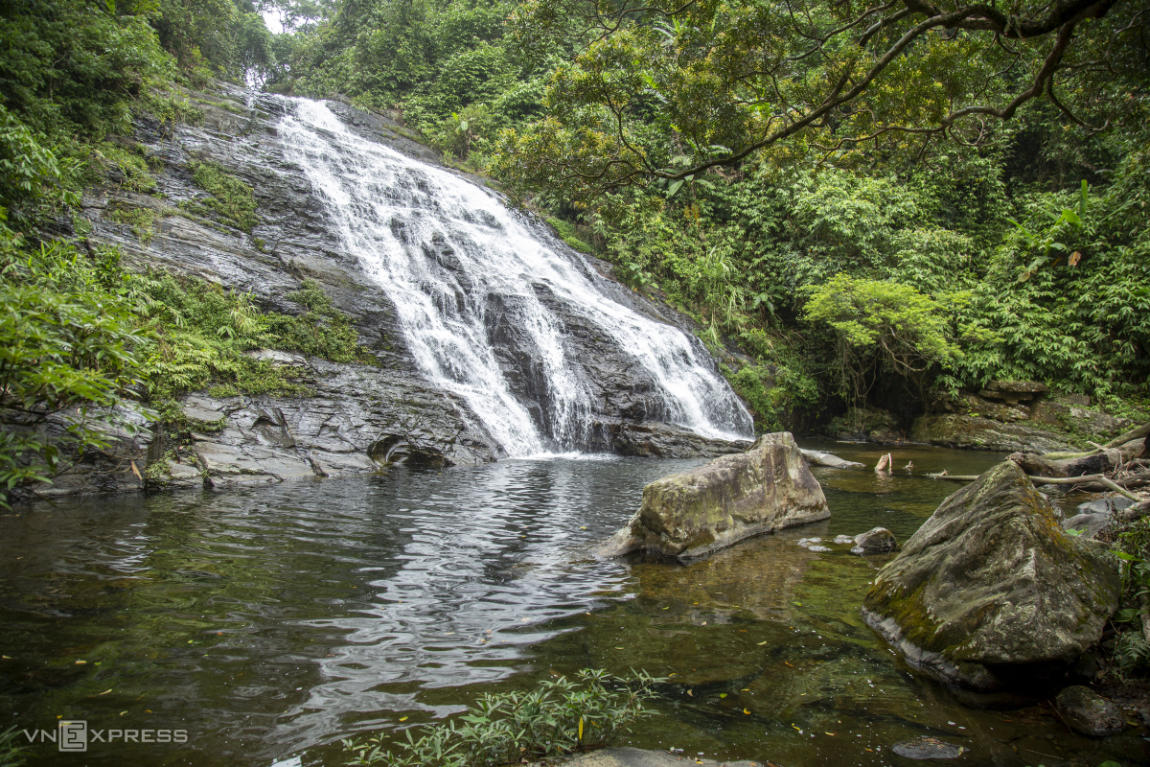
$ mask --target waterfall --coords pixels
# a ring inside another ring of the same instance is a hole
[[[510,457],[585,448],[591,416],[605,408],[594,396],[589,361],[579,359],[568,340],[567,317],[613,343],[654,386],[658,404],[655,418],[710,438],[745,439],[751,435],[751,418],[698,343],[676,328],[651,319],[607,296],[601,279],[583,258],[536,230],[528,219],[506,207],[495,193],[445,169],[426,164],[354,133],[322,102],[294,98],[279,127],[283,140],[324,202],[346,248],[394,304],[405,341],[422,375],[435,385],[460,397]],[[508,359],[509,349],[518,350],[518,359]]]

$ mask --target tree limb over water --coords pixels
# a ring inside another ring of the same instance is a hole
[[[714,0],[707,2],[664,0],[620,4],[603,0],[569,0],[559,3],[527,3],[516,19],[524,45],[563,14],[585,17],[585,39],[575,60],[556,69],[546,94],[553,113],[514,138],[535,158],[526,173],[591,193],[661,180],[673,184],[715,167],[735,165],[754,154],[794,144],[788,151],[813,150],[839,155],[864,142],[913,153],[942,138],[974,144],[989,138],[994,122],[1008,119],[1029,102],[1044,99],[1079,124],[1100,128],[1108,123],[1102,95],[1090,86],[1099,77],[1122,78],[1147,61],[1148,10],[1131,0],[1024,0],[1004,10],[995,4],[899,0],[864,5],[852,0]]]

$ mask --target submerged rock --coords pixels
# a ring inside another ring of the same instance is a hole
[[[1092,737],[1103,737],[1120,733],[1124,728],[1124,718],[1121,711],[1114,703],[1084,685],[1074,685],[1061,691],[1055,699],[1055,708],[1062,719],[1073,731]]]
[[[704,556],[749,537],[828,518],[830,514],[822,489],[811,473],[791,434],[782,432],[763,436],[748,452],[724,456],[696,469],[657,480],[644,488],[641,508],[624,528],[618,532],[601,552],[606,555],[619,555],[638,550],[650,554],[686,560]]]
[[[1061,522],[1062,527],[1068,531],[1076,531],[1085,538],[1097,538],[1099,534],[1113,528],[1115,521],[1113,514],[1099,513],[1080,513]]]
[[[892,750],[896,755],[913,760],[933,760],[938,759],[945,760],[959,758],[964,752],[965,748],[928,736],[924,736],[919,738],[899,743],[893,746]]]
[[[896,538],[890,530],[882,527],[875,527],[868,531],[858,535],[853,540],[854,545],[850,552],[856,554],[865,555],[887,553],[897,550],[898,546]]]
[[[901,553],[881,570],[866,597],[864,613],[869,624],[918,668],[940,679],[982,691],[1005,687],[1004,679],[1021,665],[1071,661],[1099,640],[1106,621],[1118,606],[1119,580],[1116,565],[1101,551],[1062,532],[1050,503],[1015,464],[1006,460],[948,498],[905,544]]]

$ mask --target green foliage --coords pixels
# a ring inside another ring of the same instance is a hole
[[[398,767],[421,767],[434,764],[443,767],[491,767],[537,758],[556,756],[607,742],[616,732],[626,729],[637,719],[647,714],[647,704],[654,696],[651,687],[657,680],[639,670],[623,678],[601,670],[583,669],[574,678],[556,677],[542,682],[534,691],[485,694],[456,720],[425,726],[419,736],[405,730],[405,738],[390,746],[383,734],[356,741],[343,741],[353,758],[347,764]]]
[[[958,349],[948,336],[949,325],[948,318],[939,303],[909,286],[891,282],[860,279],[840,273],[812,291],[804,309],[804,317],[809,321],[826,323],[834,330],[840,355],[840,371],[846,393],[859,401],[869,393],[881,371],[910,380],[921,389],[927,382],[925,375],[932,366],[947,364],[958,356]]]
[[[112,11],[118,6],[67,0],[42,0],[38,2],[5,2],[4,22],[0,27],[0,102],[35,131],[62,140],[99,138],[111,133],[123,133],[131,128],[131,104],[152,82],[172,76],[168,60],[156,40],[145,13]]]
[[[755,420],[756,430],[763,433],[790,429],[803,420],[802,414],[816,404],[819,392],[816,381],[802,370],[786,366],[747,365],[727,377],[736,393],[743,399]]]
[[[156,180],[153,174],[152,162],[142,145],[129,142],[114,142],[108,141],[96,147],[94,159],[101,176],[116,184],[121,188],[132,192],[143,193],[153,193],[156,189]]]
[[[0,410],[9,422],[23,427],[5,431],[0,439],[0,506],[11,491],[27,482],[46,481],[59,467],[88,448],[101,447],[116,415],[110,408],[122,401],[137,399],[141,383],[141,367],[146,339],[136,320],[130,300],[117,292],[118,269],[114,254],[104,252],[91,259],[59,241],[24,250],[10,233],[0,239],[0,396]],[[63,432],[51,437],[42,427],[52,418]]]
[[[266,76],[274,68],[275,58],[271,35],[251,0],[159,0],[157,12],[152,15],[151,22],[164,49],[172,53],[193,84],[202,87],[214,76],[238,80],[252,72]]]
[[[1142,634],[1142,617],[1150,612],[1150,519],[1143,518],[1134,522],[1120,533],[1113,552],[1121,561],[1122,583],[1122,594],[1116,620],[1119,630],[1112,642],[1112,656],[1119,672],[1123,674],[1150,673],[1150,645]]]
[[[301,290],[286,296],[307,309],[297,316],[259,310],[249,294],[238,294],[195,278],[179,278],[162,272],[133,276],[133,294],[137,297],[141,316],[155,328],[156,338],[144,367],[150,397],[157,402],[190,391],[210,389],[215,396],[267,394],[285,396],[307,396],[313,392],[309,386],[294,379],[300,371],[250,356],[247,352],[263,348],[295,352],[342,362],[375,360],[357,343],[357,335],[346,316],[334,308],[317,284],[307,281]]]
[[[279,70],[273,79],[273,87],[316,96],[345,95],[366,108],[393,109],[444,152],[459,159],[473,158],[480,165],[498,132],[515,120],[538,112],[544,84],[516,61],[516,50],[504,42],[505,20],[515,3],[441,0],[367,0],[341,4],[328,23],[303,28],[289,41],[288,67]]]
[[[1023,218],[1007,231],[991,258],[983,281],[972,291],[962,314],[970,328],[982,331],[967,343],[968,353],[959,368],[962,379],[976,384],[987,377],[1022,378],[1060,382],[1064,386],[1102,398],[1145,395],[1150,374],[1150,316],[1150,230],[1143,222],[1130,226],[1131,207],[1140,211],[1150,195],[1141,190],[1132,200],[1118,184],[1103,194],[1093,194],[1083,185],[1074,193],[1038,193],[1022,198]]]
[[[297,315],[268,314],[266,337],[274,340],[277,348],[320,357],[339,362],[350,362],[357,361],[371,364],[375,361],[368,350],[358,344],[358,337],[347,316],[334,307],[326,294],[314,280],[304,280],[299,290],[285,296],[306,309],[304,313]]]
[[[154,418],[151,408],[169,413],[171,399],[190,391],[210,389],[215,395],[250,394],[305,396],[312,392],[299,370],[253,357],[248,352],[267,348],[299,352],[338,361],[375,361],[357,343],[356,333],[345,315],[335,309],[317,284],[308,282],[289,297],[306,310],[297,315],[261,311],[248,294],[237,294],[197,278],[178,278],[166,273],[131,274],[122,270],[115,250],[100,250],[91,256],[60,240],[29,247],[8,230],[0,240],[0,410],[12,428],[0,432],[0,502],[21,485],[46,481],[86,450],[106,446],[108,434],[121,428],[122,406],[135,402]]]
[[[563,241],[566,244],[573,249],[581,253],[590,254],[594,253],[594,248],[583,239],[580,236],[576,226],[569,222],[553,216],[547,216],[546,220],[552,227]]]
[[[155,233],[157,223],[163,214],[159,209],[147,207],[133,207],[120,204],[110,206],[105,216],[110,220],[130,226],[134,235],[140,242],[145,244],[149,242]]]
[[[22,742],[22,735],[17,727],[13,725],[0,732],[0,767],[20,767],[26,762],[27,744]]]
[[[0,104],[0,227],[8,220],[18,226],[33,225],[65,207],[79,203],[76,174],[76,162],[58,155],[43,136],[38,136]]]
[[[1108,94],[1143,85],[1129,61],[1146,62],[1145,21],[1135,2],[1082,2],[1075,7],[1094,21],[1053,13],[1048,3],[1023,1],[989,15],[974,7],[893,3],[879,7],[811,0],[783,4],[738,0],[697,3],[655,0],[642,8],[592,0],[566,3],[527,2],[518,10],[515,28],[534,55],[572,48],[575,54],[554,63],[545,98],[548,114],[510,134],[506,152],[521,159],[518,176],[532,185],[563,188],[572,195],[588,196],[657,179],[684,180],[718,164],[735,167],[748,158],[808,156],[813,150],[854,168],[876,159],[920,158],[933,142],[956,138],[988,147],[998,139],[995,120],[1012,118],[1023,104],[1045,96],[1062,111],[1078,110],[1100,118],[1107,105],[1086,62],[1108,61],[1124,74],[1105,89]],[[1061,90],[1055,97],[1051,83],[1057,71]],[[1051,48],[1054,36],[1063,34],[1061,46]]]
[[[259,222],[255,212],[257,205],[254,198],[252,187],[229,173],[217,164],[209,162],[193,162],[188,165],[192,172],[194,183],[209,195],[205,198],[199,198],[187,204],[192,210],[212,214],[226,224],[250,233],[251,229]]]

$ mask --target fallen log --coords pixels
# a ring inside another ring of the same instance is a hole
[[[1083,454],[1041,454],[1016,452],[1010,455],[1009,459],[1015,462],[1029,475],[1068,477],[1110,472],[1142,455],[1144,451],[1144,445],[1138,441],[1129,441],[1116,447],[1110,447]]]
[[[833,468],[844,469],[861,469],[866,468],[864,464],[857,462],[845,460],[828,452],[805,449],[800,449],[801,453],[808,462],[812,464]]]
[[[1037,485],[1043,484],[1066,485],[1100,485],[1137,501],[1142,499],[1104,474],[1093,474],[1072,477],[1049,477],[1033,475],[1028,475],[1032,482]],[[956,481],[969,482],[979,478],[975,475],[951,475],[943,472],[928,474],[928,478]],[[1122,480],[1127,486],[1132,485],[1136,487],[1150,485],[1150,478],[1142,475]]]
[[[1106,448],[1112,448],[1119,447],[1128,442],[1145,438],[1150,436],[1150,423],[1146,423],[1114,438],[1103,447]]]

